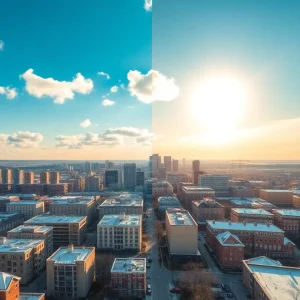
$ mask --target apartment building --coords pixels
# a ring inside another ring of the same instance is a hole
[[[299,296],[300,274],[300,268],[289,267],[283,266],[279,261],[273,260],[267,257],[257,257],[243,261],[243,282],[250,293],[253,300],[272,300],[276,299],[295,300]]]
[[[260,189],[259,192],[259,197],[279,207],[286,207],[284,208],[292,207],[293,203],[293,196],[295,191],[291,190],[285,190],[267,189]]]
[[[36,277],[42,272],[45,267],[46,254],[45,249],[44,240],[24,239],[8,239],[5,237],[0,237],[0,271],[10,273],[17,276],[21,277],[21,283],[26,284]]]
[[[161,219],[165,219],[166,211],[166,210],[171,209],[178,208],[182,208],[182,205],[178,198],[169,196],[170,197],[159,197],[158,200],[158,214]]]
[[[9,195],[5,196],[0,196],[0,212],[5,212],[6,210],[6,204],[14,201],[18,201],[20,200],[19,197],[14,196],[10,196]]]
[[[44,203],[41,201],[15,201],[13,202],[7,203],[6,208],[7,212],[12,213],[19,213],[24,215],[25,219],[29,219],[35,216],[44,214]]]
[[[49,257],[53,252],[53,227],[49,226],[31,225],[21,225],[7,232],[7,238],[12,239],[33,239],[44,240],[45,246],[46,257]]]
[[[23,215],[18,213],[11,213],[1,212],[0,215],[0,236],[6,236],[7,232],[12,229],[22,224],[24,221],[25,220]]]
[[[271,213],[263,209],[258,209],[238,208],[232,208],[230,218],[232,222],[245,222],[268,223],[273,224],[274,222],[274,215]]]
[[[96,208],[95,199],[94,197],[90,197],[93,199],[86,200],[81,198],[77,198],[73,199],[72,198],[59,200],[56,200],[51,203],[50,202],[49,208],[50,214],[55,215],[81,216],[87,216],[87,223],[90,224],[94,220],[96,212]]]
[[[50,171],[50,183],[53,184],[59,184],[60,182],[60,173],[56,171]]]
[[[255,190],[253,188],[245,186],[230,186],[229,189],[229,196],[236,197],[241,197],[245,198],[250,197],[255,197]]]
[[[284,236],[284,231],[272,224],[264,224],[240,222],[222,221],[207,221],[207,226],[206,230],[207,236],[207,244],[212,250],[216,250],[216,236],[220,233],[228,231],[233,234],[236,235],[245,246],[245,255],[255,256],[264,255],[270,257],[292,258],[294,253],[295,245],[289,239]]]
[[[24,172],[24,184],[33,184],[34,182],[34,172]]]
[[[100,221],[97,226],[97,248],[101,250],[127,250],[140,251],[142,243],[142,215],[131,215],[121,214],[119,215],[104,215]]]
[[[47,170],[46,172],[41,172],[40,175],[40,183],[43,184],[49,184],[50,182],[50,174]]]
[[[199,256],[198,245],[198,228],[197,224],[187,210],[183,209],[171,209],[166,211],[166,232],[168,243],[169,253],[171,257],[172,261],[185,260],[198,260]]]
[[[46,184],[45,187],[45,195],[51,196],[64,195],[67,193],[68,193],[68,184],[66,183],[60,183],[54,184],[50,183],[52,184]],[[50,176],[50,180],[51,182],[51,178]]]
[[[192,201],[192,215],[193,217],[196,221],[197,222],[200,229],[205,229],[206,225],[206,220],[224,220],[225,216],[225,208],[221,204],[210,198],[206,198],[202,200]]]
[[[127,215],[135,214],[138,215],[142,215],[143,213],[143,201],[142,197],[136,195],[132,195],[132,196],[125,197],[119,196],[114,197],[114,199],[110,199],[104,200],[104,202],[98,207],[100,219],[105,215],[110,215],[112,214],[117,215],[123,213]]]
[[[48,215],[46,214],[41,216],[37,216],[26,221],[24,223],[25,226],[30,225],[50,226],[53,227],[53,245],[54,249],[55,249],[61,246],[73,244],[80,246],[87,237],[87,231],[86,216],[60,216]]]
[[[297,239],[299,239],[300,235],[300,212],[299,210],[287,209],[275,209],[272,211],[274,215],[274,224],[283,230],[284,230],[287,235]]]
[[[144,298],[146,289],[146,258],[116,258],[112,266],[111,271],[111,287],[114,292],[116,297],[121,298],[127,298],[125,297],[134,298]]]
[[[223,269],[241,269],[242,265],[242,261],[244,258],[244,250],[245,246],[237,236],[233,234],[228,231],[216,234],[216,255],[219,263]]]
[[[227,191],[228,193],[229,182],[228,175],[212,174],[202,174],[198,176],[198,183],[200,187],[206,187],[211,188],[214,190],[218,192],[221,191]]]
[[[148,199],[157,198],[163,196],[172,196],[173,194],[173,188],[171,184],[169,182],[165,181],[160,181],[156,179],[149,179],[145,181],[145,185],[146,197]]]
[[[47,275],[47,295],[56,297],[58,299],[78,299],[82,298],[85,299],[95,279],[95,247],[74,247],[72,244],[67,247],[61,247],[47,259],[46,263]]]

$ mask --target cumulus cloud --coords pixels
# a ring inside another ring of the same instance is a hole
[[[6,143],[9,145],[19,148],[33,148],[38,146],[43,139],[43,135],[39,133],[27,132],[23,131],[19,131],[19,132],[11,134],[12,135],[7,135]]]
[[[93,81],[90,79],[86,79],[80,74],[82,73],[77,73],[75,78],[71,81],[59,81],[52,78],[43,78],[33,73],[34,71],[33,69],[29,69],[23,74],[19,76],[26,81],[26,91],[31,95],[40,98],[47,96],[53,98],[55,103],[59,104],[63,104],[68,99],[72,100],[74,97],[74,93],[85,94],[89,94],[93,89]]]
[[[152,9],[152,0],[145,0],[144,5],[144,9],[147,11],[151,11]]]
[[[3,51],[4,49],[4,43],[1,39],[0,41],[0,51]]]
[[[110,99],[106,99],[102,101],[102,105],[105,106],[111,106],[115,104],[115,101],[109,100]]]
[[[110,78],[110,75],[109,74],[102,71],[97,73],[99,74],[98,75],[106,77],[109,81]]]
[[[0,86],[0,93],[1,95],[5,95],[7,99],[11,100],[15,98],[18,95],[16,90],[15,88],[5,87]]]
[[[110,91],[113,93],[116,93],[118,91],[119,87],[115,85],[116,86],[111,87]]]
[[[140,72],[136,70],[132,71],[132,70],[128,72],[127,77],[129,81],[129,86],[128,84],[129,91],[132,96],[136,96],[138,100],[144,103],[151,103],[155,101],[164,101],[166,102],[171,101],[177,97],[179,93],[179,88],[176,84],[174,78],[167,78],[166,76],[155,70],[151,70],[145,75]]]
[[[91,119],[88,119],[84,120],[84,121],[80,123],[80,125],[82,128],[86,128],[90,126],[92,124],[90,120]]]

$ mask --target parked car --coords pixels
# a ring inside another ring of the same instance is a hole
[[[147,295],[151,295],[152,291],[150,283],[149,285],[148,283],[146,293]]]
[[[228,293],[231,293],[231,289],[229,285],[227,284],[222,284],[221,286],[223,290],[224,290]]]
[[[148,263],[146,265],[147,270],[148,269],[149,269],[151,265]]]
[[[180,294],[180,289],[175,287],[171,289],[170,288],[170,292],[176,294]]]
[[[149,255],[148,253],[147,258],[148,263],[151,263],[152,262],[152,258],[150,254]]]
[[[227,297],[229,298],[233,298],[233,294],[231,293],[227,293]]]

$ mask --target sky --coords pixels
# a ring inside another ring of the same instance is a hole
[[[151,153],[171,155],[175,158],[200,159],[232,159],[269,160],[300,159],[300,104],[299,97],[300,87],[298,74],[300,69],[300,2],[275,0],[154,0],[152,5],[152,0],[91,0],[86,3],[76,0],[42,2],[38,0],[3,0],[0,6],[0,159],[76,159],[80,160],[125,159],[147,159]]]

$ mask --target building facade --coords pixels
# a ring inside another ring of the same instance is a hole
[[[40,183],[43,184],[49,184],[50,182],[50,172],[46,171],[47,172],[41,172],[40,175]]]
[[[274,222],[274,215],[271,213],[263,209],[258,209],[238,208],[232,208],[230,218],[232,222],[244,222],[268,223],[273,224]]]
[[[274,224],[283,230],[284,230],[287,235],[292,237],[296,239],[300,239],[300,212],[299,210],[287,209],[273,209],[274,219]]]
[[[128,190],[133,190],[134,192],[136,185],[136,164],[134,163],[130,163],[132,164],[124,164],[124,188]]]
[[[0,215],[0,236],[6,236],[7,232],[12,229],[20,225],[24,222],[24,215],[17,213],[11,213],[1,212]]]
[[[24,215],[25,219],[29,219],[38,215],[40,215],[44,214],[44,203],[41,201],[16,201],[8,203],[7,202],[6,208],[7,212],[12,213],[19,213]]]
[[[217,192],[222,191],[228,191],[229,186],[229,182],[228,175],[208,174],[203,174],[198,176],[198,183],[200,187],[207,187],[211,188]]]
[[[34,172],[28,171],[26,172],[24,172],[24,184],[33,184],[34,182]]]
[[[292,207],[293,203],[293,199],[294,191],[292,190],[284,190],[266,189],[260,189],[259,192],[259,196],[260,198],[269,202],[279,207]]]

